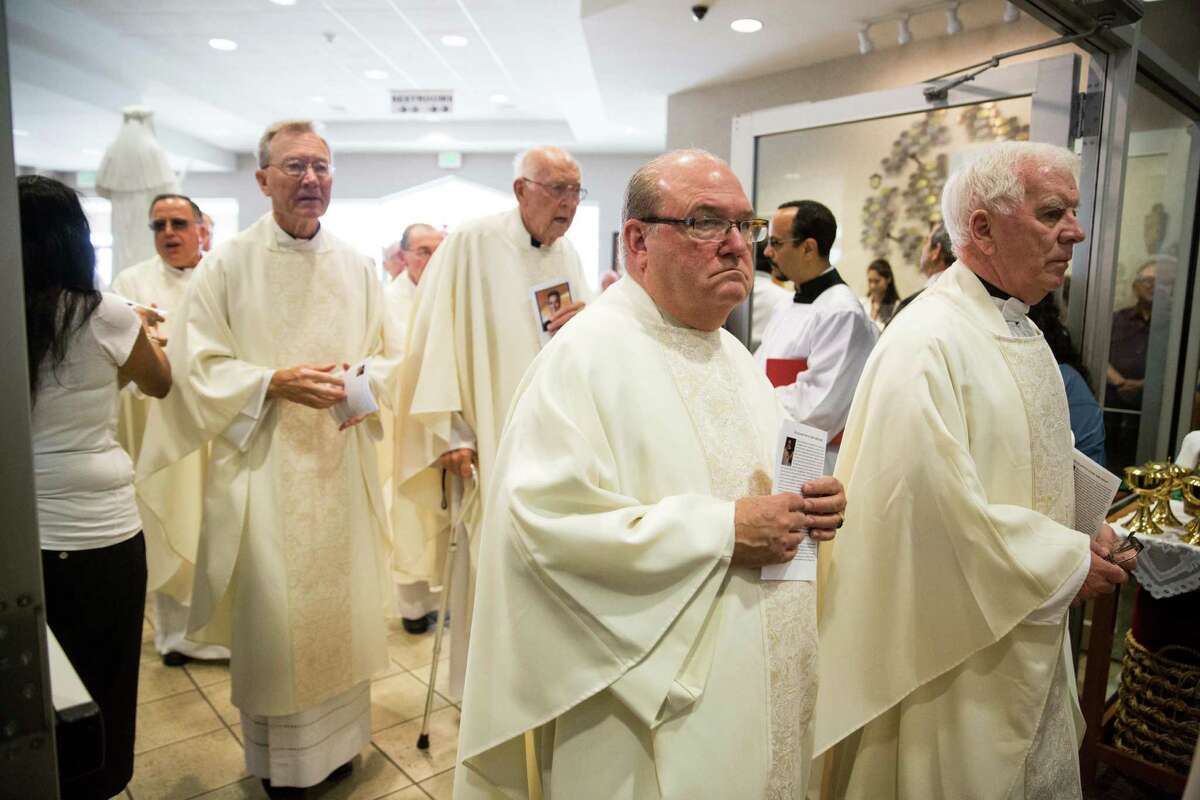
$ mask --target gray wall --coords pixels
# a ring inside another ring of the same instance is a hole
[[[982,61],[996,53],[1055,38],[1055,33],[1023,15],[1020,21],[925,41],[915,41],[903,47],[893,45],[866,55],[856,55],[751,79],[697,89],[671,95],[668,100],[667,149],[695,146],[707,149],[724,158],[729,158],[732,118],[736,115],[787,104],[830,99],[860,93],[910,85],[959,67]],[[1042,58],[1065,51],[1055,49],[1004,62]]]
[[[438,168],[435,154],[348,154],[336,156],[337,171],[334,182],[334,198],[365,199],[381,197],[452,174],[503,191],[511,191],[513,154],[464,154],[462,169],[446,170]],[[611,233],[619,229],[620,211],[625,185],[632,172],[655,154],[630,155],[580,154],[576,156],[582,166],[582,182],[589,192],[587,202],[598,204],[600,212],[599,264],[602,268],[611,262]],[[268,210],[269,205],[258,189],[254,176],[255,165],[251,156],[241,156],[238,160],[238,169],[231,173],[189,173],[183,181],[183,192],[200,197],[233,197],[239,201],[239,225],[243,229]],[[401,230],[396,230],[395,238],[399,238]]]

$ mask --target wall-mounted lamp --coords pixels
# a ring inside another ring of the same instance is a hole
[[[898,30],[897,39],[898,44],[903,46],[909,44],[912,40],[912,34],[910,26],[910,20],[907,16],[897,20],[897,26]]]
[[[865,55],[871,52],[875,48],[869,34],[869,25],[863,25],[858,32],[858,36],[859,50],[860,54]]]
[[[1013,2],[1006,2],[1002,18],[1004,23],[1012,23],[1017,21],[1020,17],[1021,13]]]
[[[949,35],[954,35],[962,32],[963,26],[958,14],[958,3],[952,3],[946,10],[946,33]]]

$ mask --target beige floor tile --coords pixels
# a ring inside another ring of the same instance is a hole
[[[228,661],[198,661],[189,661],[184,668],[200,688],[219,683],[224,680],[230,679]]]
[[[245,777],[243,749],[223,726],[221,729],[192,739],[181,741],[135,756],[134,776],[130,786],[131,793],[136,800],[183,800],[233,783]]]
[[[135,753],[142,753],[219,729],[224,729],[222,722],[198,691],[192,691],[143,704],[138,707],[135,747]]]
[[[222,720],[240,734],[240,711],[231,703],[231,681],[227,679],[204,687],[201,691],[214,707]]]
[[[388,648],[391,659],[406,669],[411,670],[425,667],[431,663],[434,643],[434,636],[432,632],[416,636],[400,630],[391,632],[388,637]],[[443,640],[443,651],[448,655],[448,638]]]
[[[453,698],[451,698],[449,688],[449,678],[450,672],[448,656],[440,662],[436,679],[436,692],[449,702],[453,703]],[[422,684],[427,685],[429,678],[431,665],[427,665],[419,669],[414,670],[410,673],[419,680]]]
[[[380,800],[429,800],[429,796],[417,786],[415,785],[391,794],[390,793]]]
[[[372,682],[371,690],[371,731],[375,732],[423,715],[427,686],[407,672]],[[435,693],[433,706],[434,710],[447,706],[447,701]]]
[[[184,669],[164,666],[156,653],[153,658],[142,658],[139,668],[138,703],[140,704],[189,691],[195,688]]]
[[[421,788],[435,800],[452,800],[454,777],[454,770],[452,769],[425,781],[420,784]]]
[[[356,760],[352,774],[338,782],[309,787],[305,795],[310,800],[375,800],[384,796],[395,797],[395,792],[406,787],[415,788],[407,777],[373,747],[369,747]],[[194,800],[265,800],[267,796],[258,778],[250,778],[202,795]],[[425,800],[424,795],[418,791],[417,797]]]
[[[414,781],[423,781],[455,766],[459,725],[459,711],[452,707],[448,707],[432,714],[430,720],[430,748],[425,751],[417,750],[416,743],[421,725],[420,718],[380,731],[374,735],[375,744],[388,755]]]
[[[142,643],[154,640],[155,630],[148,617],[144,617],[142,635]]]

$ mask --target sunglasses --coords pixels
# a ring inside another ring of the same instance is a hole
[[[187,230],[195,221],[184,218],[170,218],[168,219],[157,219],[152,221],[149,225],[150,229],[156,233],[161,233],[165,231],[169,224],[172,229],[178,231]]]
[[[1144,548],[1146,545],[1131,532],[1122,543],[1111,551],[1105,558],[1109,562],[1119,566],[1134,559]]]

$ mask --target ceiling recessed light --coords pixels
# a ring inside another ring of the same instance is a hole
[[[295,5],[297,0],[269,0],[274,4],[282,6],[291,6]]]
[[[30,135],[28,130],[22,129],[15,129],[15,127],[12,131],[13,136],[22,137]]]
[[[507,104],[510,102],[510,98],[507,95],[500,93],[494,94],[489,97],[490,102],[497,104]]]
[[[627,125],[623,127],[623,132],[630,135],[636,133],[636,129],[632,126]]]
[[[364,77],[374,80],[382,80],[387,78],[388,74],[386,71],[378,69],[370,69],[363,72]]]
[[[731,21],[730,25],[731,29],[740,33],[751,33],[760,31],[763,27],[763,23],[759,20],[751,18],[742,18]]]
[[[468,40],[466,37],[459,35],[445,35],[441,37],[441,42],[444,46],[451,47],[463,47],[468,44]]]
[[[314,95],[309,97],[309,99],[311,102],[320,104],[325,102],[325,97],[318,95]]]
[[[232,40],[223,38],[213,38],[208,41],[209,46],[216,50],[225,51],[231,51],[236,50],[238,46],[236,42]]]

